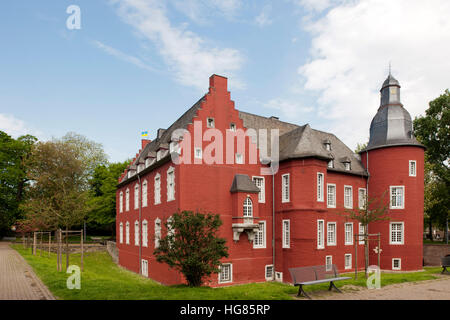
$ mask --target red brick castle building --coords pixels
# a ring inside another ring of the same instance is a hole
[[[301,126],[281,121],[275,117],[268,118],[237,110],[227,90],[227,79],[213,74],[208,92],[167,129],[159,129],[155,141],[143,140],[141,149],[119,180],[117,192],[117,243],[120,265],[165,284],[175,284],[184,282],[182,275],[155,260],[153,253],[165,231],[164,223],[175,212],[185,210],[219,213],[223,222],[219,234],[228,240],[229,258],[223,259],[220,273],[211,277],[207,284],[215,286],[272,280],[291,282],[288,268],[314,265],[335,264],[341,272],[355,270],[356,251],[358,269],[364,266],[364,244],[354,236],[363,232],[361,224],[344,216],[344,210],[363,206],[367,194],[372,198],[385,194],[390,219],[369,224],[369,234],[381,233],[381,268],[388,270],[418,270],[422,268],[423,202],[424,184],[424,147],[413,137],[411,117],[400,102],[400,85],[390,74],[381,88],[381,105],[370,126],[370,140],[366,148],[357,155],[333,134],[315,130],[307,124]],[[370,245],[370,264],[377,264],[377,255],[373,252],[377,242]]]

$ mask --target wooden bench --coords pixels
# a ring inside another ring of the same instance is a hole
[[[441,273],[447,272],[448,273],[447,267],[450,267],[450,255],[446,255],[445,257],[441,257],[441,261],[442,267],[443,269]]]
[[[294,286],[299,286],[298,296],[304,295],[306,298],[311,299],[306,293],[303,289],[304,284],[305,285],[317,284],[321,283],[330,282],[329,291],[333,288],[335,288],[337,292],[341,292],[334,284],[335,281],[351,279],[351,277],[339,277],[339,274],[337,270],[336,265],[331,265],[327,271],[327,266],[323,265],[315,266],[293,268],[289,268],[289,270]]]

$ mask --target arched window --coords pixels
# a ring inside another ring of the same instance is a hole
[[[121,221],[120,226],[119,233],[120,233],[119,235],[120,243],[123,243],[123,224]]]
[[[147,186],[147,182],[145,179],[144,182],[142,184],[142,207],[147,207],[147,190],[148,190]]]
[[[125,202],[126,202],[125,206],[125,210],[128,211],[129,211],[129,189],[127,189],[126,192],[126,197]]]
[[[158,217],[156,220],[155,218],[155,248],[158,248],[159,246],[159,242],[161,238],[161,221]]]
[[[243,209],[244,223],[253,223],[253,219],[250,218],[253,216],[253,206],[252,201],[250,197],[248,197],[244,200]]]
[[[122,213],[123,211],[123,193],[121,190],[119,198],[119,212]]]
[[[143,247],[147,247],[148,245],[148,225],[147,220],[144,220],[142,224],[142,243]]]
[[[134,190],[134,209],[138,209],[139,207],[139,184],[136,184]]]
[[[126,244],[129,244],[130,242],[130,226],[128,220],[126,223]]]
[[[138,246],[139,244],[139,236],[140,238],[139,231],[139,222],[137,221],[135,221],[134,229],[135,241],[135,245]]]

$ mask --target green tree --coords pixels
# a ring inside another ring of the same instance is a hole
[[[0,237],[8,233],[12,225],[20,218],[22,214],[19,208],[20,203],[23,201],[25,195],[24,191],[27,180],[24,164],[30,153],[32,145],[38,140],[34,137],[30,135],[22,136],[16,139],[13,138],[4,132],[0,130]]]
[[[366,148],[368,143],[357,143],[356,150],[355,148],[355,153],[358,153]]]
[[[81,224],[88,210],[89,180],[94,167],[103,163],[106,159],[101,146],[81,136],[70,134],[60,139],[38,143],[33,147],[31,155],[26,163],[27,175],[30,180],[28,186],[29,198],[23,203],[22,207],[26,214],[27,223],[22,223],[26,225],[41,229],[47,228],[54,229],[61,227],[67,229]]]
[[[369,254],[368,231],[368,224],[378,221],[388,220],[391,219],[387,216],[388,210],[388,206],[389,200],[386,201],[386,191],[379,197],[370,197],[365,201],[362,208],[358,207],[354,209],[349,210],[345,210],[343,215],[348,219],[357,221],[363,225],[364,231],[363,236],[359,236],[361,240],[364,240],[365,264],[365,274],[367,278],[367,271],[369,264]]]
[[[116,204],[116,194],[118,179],[128,165],[130,161],[128,160],[124,162],[113,163],[97,166],[90,181],[90,188],[89,205],[90,209],[87,215],[87,222],[89,226],[98,229],[108,228],[114,236],[115,232]]]
[[[450,172],[449,168],[450,148],[450,91],[447,89],[442,95],[429,103],[429,107],[426,111],[425,116],[416,117],[414,121],[414,132],[416,137],[422,144],[426,146],[425,163],[425,221],[428,225],[431,232],[433,222],[437,223],[440,227],[444,227],[449,217],[450,203]],[[446,229],[446,238],[448,236]]]
[[[191,211],[185,211],[173,214],[171,218],[164,224],[168,233],[160,240],[159,247],[154,251],[157,261],[166,263],[171,267],[181,272],[185,277],[190,286],[201,286],[205,277],[219,272],[220,259],[224,257],[228,257],[228,249],[225,245],[226,239],[217,237],[218,228],[223,224],[218,214],[210,214],[194,213]]]

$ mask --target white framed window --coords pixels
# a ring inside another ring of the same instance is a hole
[[[350,171],[351,169],[351,163],[349,162],[344,162],[344,164],[345,170]]]
[[[125,203],[125,210],[128,211],[129,211],[129,206],[130,194],[129,189],[126,190]]]
[[[215,128],[215,123],[214,118],[207,118],[207,128]]]
[[[174,200],[175,200],[175,175],[174,168],[172,167],[170,167],[167,172],[167,202]]]
[[[119,197],[119,212],[122,213],[123,211],[123,193],[121,190]]]
[[[234,132],[236,131],[236,124],[235,123],[231,123],[230,126],[230,130]]]
[[[264,177],[254,176],[252,178],[255,184],[259,189],[260,190],[258,194],[258,202],[261,203],[265,203],[265,181]]]
[[[161,220],[158,218],[156,218],[155,221],[155,231],[154,244],[155,248],[158,248],[159,246],[159,242],[161,238]]]
[[[332,257],[333,256],[330,255],[326,256],[326,264],[325,262],[326,267],[326,271],[331,271],[332,269]]]
[[[202,159],[202,148],[196,147],[194,150],[194,157],[198,159]]]
[[[320,249],[324,249],[325,246],[324,241],[324,220],[317,220],[317,248]]]
[[[157,174],[156,175],[154,181],[154,200],[155,204],[157,204],[161,203],[161,178],[159,173]]]
[[[416,161],[414,160],[409,160],[409,176],[416,177]]]
[[[334,168],[334,160],[330,160],[328,163],[327,167],[330,168]]]
[[[397,245],[403,245],[404,243],[404,222],[391,222],[390,225],[390,244]]]
[[[130,244],[130,225],[128,221],[126,223],[126,244]]]
[[[352,254],[345,254],[345,269],[351,269],[352,265]]]
[[[336,235],[336,222],[328,222],[327,225],[327,245],[330,246],[335,246],[337,242]]]
[[[121,221],[119,231],[119,242],[122,243],[123,243],[123,224]]]
[[[392,270],[401,270],[401,259],[399,258],[393,258],[392,261]]]
[[[134,209],[138,209],[139,207],[139,184],[136,184],[134,188]]]
[[[390,209],[404,209],[404,186],[390,186]]]
[[[344,186],[344,207],[350,209],[354,208],[353,207],[353,199],[352,186]]]
[[[323,202],[324,200],[324,174],[322,173],[317,173],[317,201],[319,202]]]
[[[275,271],[275,281],[280,282],[282,283],[283,281],[283,274],[284,273]]]
[[[363,209],[365,208],[367,199],[366,190],[365,188],[359,188],[358,191],[358,205],[359,209]]]
[[[141,274],[146,277],[148,277],[148,260],[146,260],[142,259],[141,262]]]
[[[289,202],[290,200],[290,174],[283,174],[282,177],[282,202]]]
[[[232,264],[230,263],[225,263],[227,264],[223,264],[220,266],[219,279],[218,283],[228,283],[232,282]]]
[[[135,221],[134,228],[135,241],[135,245],[138,246],[139,244],[140,233],[139,228],[139,222],[137,221]]]
[[[327,184],[327,207],[332,208],[336,208],[336,185],[334,184]]]
[[[253,248],[266,248],[266,221],[261,221],[258,223],[259,227],[258,232],[256,232],[255,237],[253,243]]]
[[[274,280],[274,269],[273,265],[266,265],[265,268],[265,277],[266,281],[269,281]]]
[[[328,142],[324,143],[325,147],[325,148],[327,151],[331,151],[331,143]]]
[[[345,223],[345,245],[353,245],[353,223]]]
[[[148,224],[147,220],[144,219],[142,225],[142,246],[144,247],[148,247]]]
[[[282,220],[282,235],[283,233],[282,246],[284,248],[290,248],[290,220]]]
[[[238,164],[243,164],[243,158],[242,154],[238,153],[236,153],[235,156],[235,163]]]
[[[244,223],[253,223],[253,205],[252,201],[250,197],[248,197],[244,200],[243,207],[243,211]]]
[[[147,207],[148,203],[148,185],[147,180],[144,180],[142,184],[142,207]]]
[[[363,234],[365,234],[365,228],[363,224],[361,223],[359,223],[359,229],[358,233],[360,234],[359,238],[359,242],[357,242],[361,245],[364,245],[364,236],[360,236]]]

